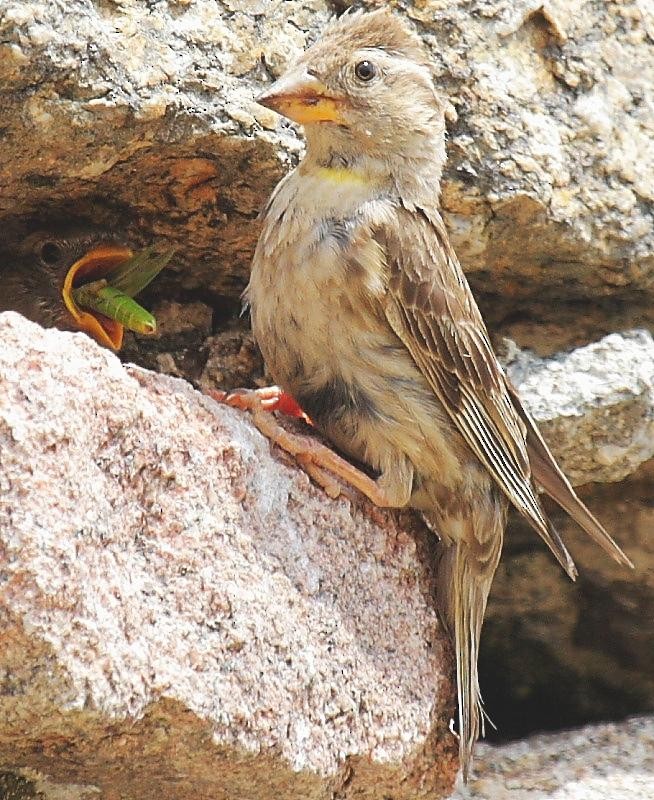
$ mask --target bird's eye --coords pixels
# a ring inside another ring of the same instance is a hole
[[[364,82],[369,82],[376,76],[377,70],[374,64],[368,60],[359,61],[355,66],[355,74],[358,79]]]
[[[54,266],[59,262],[62,256],[62,252],[60,247],[56,242],[50,241],[46,241],[42,246],[40,250],[40,257],[43,263],[49,266]]]

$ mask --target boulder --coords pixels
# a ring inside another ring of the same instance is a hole
[[[556,451],[558,461],[573,484],[616,482],[632,474],[645,462],[654,457],[654,340],[646,329],[608,335],[596,343],[547,359],[540,358],[528,351],[520,351],[509,343],[505,364],[507,372],[547,441]]]
[[[454,710],[450,650],[431,601],[427,536],[407,516],[402,522],[359,499],[328,500],[301,471],[278,460],[244,414],[217,404],[181,381],[123,364],[84,335],[45,331],[15,314],[0,315],[0,665],[0,770],[35,769],[51,781],[93,787],[105,798],[327,797],[408,798],[446,796],[457,770],[457,743],[447,727]]]

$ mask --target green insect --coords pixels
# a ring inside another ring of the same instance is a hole
[[[140,292],[153,280],[172,258],[174,249],[158,256],[151,247],[136,254],[113,270],[106,278],[89,282],[74,289],[72,295],[75,302],[79,307],[104,315],[118,322],[128,329],[143,335],[152,335],[157,331],[157,325],[155,317],[132,298]]]
[[[156,319],[144,308],[128,295],[109,284],[104,278],[84,285],[74,290],[73,295],[76,305],[101,314],[120,323],[126,328],[140,334],[151,335],[155,333],[157,328]]]
[[[107,278],[110,285],[116,289],[132,298],[141,292],[163,269],[173,257],[175,250],[170,249],[161,254],[157,254],[153,246],[142,250],[115,268]]]

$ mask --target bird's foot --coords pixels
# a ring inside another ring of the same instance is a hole
[[[389,502],[383,490],[376,481],[338,455],[328,447],[314,438],[289,431],[282,427],[271,412],[276,410],[310,423],[309,419],[300,408],[294,399],[276,386],[255,390],[240,389],[230,393],[213,390],[208,393],[214,400],[251,413],[253,423],[264,436],[294,458],[302,468],[330,497],[335,498],[343,494],[349,494],[338,478],[361,492],[377,505],[388,506]]]
[[[278,411],[289,416],[301,419],[310,424],[310,420],[292,397],[275,385],[255,390],[239,389],[229,392],[214,390],[207,393],[214,399],[231,407],[250,412],[253,422],[259,431],[270,441],[292,456],[304,470],[330,497],[335,498],[341,494],[341,488],[336,480],[317,463],[315,457],[315,448],[329,449],[307,436],[293,433],[282,427],[271,412]]]
[[[268,386],[256,390],[248,389],[236,389],[231,392],[212,390],[209,394],[217,401],[239,409],[253,412],[259,409],[269,412],[278,411],[286,415],[301,419],[310,424],[310,420],[297,403],[294,398],[277,386]]]

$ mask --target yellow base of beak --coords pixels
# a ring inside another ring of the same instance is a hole
[[[94,314],[81,309],[77,306],[72,297],[72,290],[83,283],[104,278],[115,267],[132,257],[132,251],[126,247],[112,244],[99,246],[91,250],[71,266],[66,275],[62,289],[62,298],[77,327],[91,336],[101,344],[115,351],[121,350],[124,330],[123,325],[101,314]]]
[[[279,113],[300,124],[309,124],[323,122],[331,122],[340,124],[344,121],[340,111],[340,103],[330,98],[310,96],[306,97],[299,96],[291,97],[277,97],[273,107]]]
[[[284,76],[278,80],[263,94],[257,98],[256,102],[279,113],[300,124],[328,122],[340,124],[344,124],[343,109],[346,102],[345,97],[337,97],[317,78],[303,69],[299,69]]]

